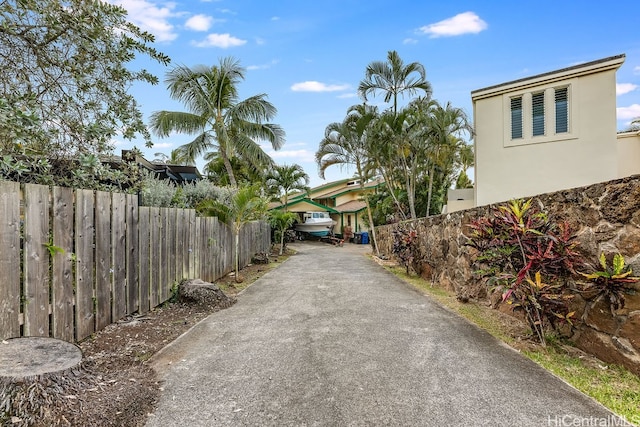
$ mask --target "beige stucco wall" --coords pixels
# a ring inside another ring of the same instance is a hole
[[[449,213],[474,208],[474,197],[475,191],[473,187],[468,189],[448,189],[447,196],[447,205],[443,209],[443,213]]]
[[[607,181],[618,177],[619,162],[618,145],[616,141],[616,112],[615,71],[624,62],[624,57],[579,69],[569,69],[474,92],[472,96],[474,109],[476,163],[475,168],[476,206]],[[511,140],[510,127],[510,98],[521,94],[525,103],[530,100],[530,94],[542,90],[547,92],[545,107],[545,136],[535,137],[530,136],[531,121],[530,111],[524,110],[524,122],[525,138],[521,140]],[[569,86],[569,133],[554,135],[554,115],[553,88]]]
[[[636,132],[630,132],[622,133],[617,135],[618,149],[618,173],[620,178],[638,174],[640,174],[640,131]]]

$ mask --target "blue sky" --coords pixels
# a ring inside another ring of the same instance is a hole
[[[314,156],[327,124],[344,119],[348,107],[362,102],[355,93],[368,64],[375,60],[386,60],[388,50],[396,50],[406,63],[417,61],[424,65],[436,99],[464,109],[472,117],[471,91],[477,89],[622,53],[626,54],[626,61],[617,73],[617,103],[618,129],[624,129],[633,117],[640,117],[640,32],[636,29],[640,6],[636,0],[609,2],[589,0],[577,1],[444,1],[330,0],[317,1],[291,0],[189,0],[168,2],[159,0],[109,0],[126,8],[131,21],[156,36],[155,47],[171,57],[173,63],[166,67],[138,59],[132,66],[147,68],[162,80],[172,65],[218,64],[221,57],[234,56],[247,70],[246,79],[240,86],[241,99],[264,92],[279,111],[275,120],[287,133],[285,146],[276,152],[265,146],[265,150],[280,164],[298,163],[304,167],[315,186],[326,182],[319,178]],[[185,110],[182,105],[170,99],[164,83],[155,86],[136,84],[132,89],[147,119],[154,110]],[[164,139],[154,137],[154,148],[142,150],[152,160],[158,152],[168,154],[176,147],[191,140],[190,136],[176,134]],[[353,171],[332,167],[326,173],[326,181],[350,177]],[[117,150],[144,145],[140,142],[117,141]],[[369,101],[386,109],[382,96]]]

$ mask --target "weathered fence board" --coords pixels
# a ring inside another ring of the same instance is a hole
[[[53,210],[52,225],[53,245],[58,248],[55,252],[52,263],[52,308],[53,336],[66,341],[74,341],[74,284],[73,280],[74,222],[74,197],[73,190],[67,188],[53,187]]]
[[[150,290],[151,270],[150,247],[150,207],[138,207],[138,235],[139,247],[138,245],[139,275],[138,281],[139,287],[139,309],[140,313],[147,313],[150,309]]]
[[[150,273],[150,306],[153,307],[157,306],[160,302],[159,297],[160,269],[160,258],[159,245],[161,228],[160,230],[160,212],[159,208],[151,208],[150,211],[149,239],[150,257],[151,272]]]
[[[76,190],[75,230],[76,278],[76,305],[75,309],[76,325],[76,339],[81,340],[92,334],[95,330],[94,303],[94,257],[94,195],[92,190]]]
[[[128,253],[126,244],[127,240],[126,236],[126,216],[127,212],[126,195],[121,193],[113,193],[112,198],[111,237],[112,277],[111,290],[113,300],[111,310],[112,320],[115,321],[121,319],[129,312],[127,308],[127,257]]]
[[[195,210],[139,207],[137,196],[23,184],[0,181],[0,277],[0,339],[24,336],[50,336],[70,341],[81,340],[127,315],[147,312],[170,298],[172,285],[184,278],[201,278],[210,282],[233,270],[233,240],[230,228],[213,217],[197,218]],[[240,263],[251,259],[252,253],[265,251],[270,244],[260,241],[264,224],[248,224],[241,234]]]
[[[160,252],[160,280],[158,294],[161,302],[167,300],[167,290],[166,292],[167,284],[170,279],[169,274],[168,261],[169,239],[165,237],[168,229],[168,214],[169,208],[164,208],[160,208],[160,227],[161,229],[159,242]]]
[[[49,336],[49,249],[50,245],[49,226],[49,187],[27,183],[24,187],[24,239],[23,254],[24,288],[24,333],[33,336]]]
[[[95,196],[96,197],[95,208],[95,236],[96,278],[94,295],[95,297],[95,308],[96,330],[100,330],[111,323],[111,243],[111,197],[110,193],[98,191]]]
[[[138,229],[139,213],[138,200],[137,195],[130,194],[126,196],[126,247],[124,246],[121,248],[127,252],[126,264],[127,278],[126,276],[127,298],[127,309],[129,313],[133,313],[139,309],[140,303],[140,290],[138,285],[139,275],[139,252],[138,248],[139,242],[139,234]]]
[[[176,232],[172,232],[167,234],[166,240],[167,242],[167,264],[168,277],[166,281],[169,285],[171,287],[176,280],[176,265],[177,261],[176,240]],[[176,209],[172,208],[167,210],[167,230],[176,230]]]
[[[188,273],[187,277],[192,278],[197,277],[196,272],[196,261],[195,257],[196,249],[195,245],[197,241],[196,214],[194,210],[189,210],[189,228],[188,232],[189,236],[188,251]]]
[[[20,336],[20,323],[19,319],[20,309],[20,220],[20,187],[18,183],[0,181],[0,248],[0,269],[3,281],[0,287],[0,339],[5,339]]]

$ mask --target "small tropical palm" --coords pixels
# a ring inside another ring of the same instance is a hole
[[[430,96],[432,92],[432,88],[426,77],[426,72],[424,66],[417,62],[413,62],[406,65],[396,51],[389,51],[387,57],[387,62],[378,61],[371,62],[367,67],[365,74],[365,79],[360,82],[358,89],[358,94],[366,101],[368,96],[374,94],[379,91],[384,93],[384,102],[393,102],[393,113],[396,114],[398,110],[398,96],[406,94],[410,96],[423,92],[425,95]]]
[[[280,243],[279,255],[282,255],[284,251],[284,247],[285,235],[287,230],[295,221],[297,217],[296,213],[277,210],[271,210],[269,216],[269,222],[272,227],[279,231]]]
[[[249,222],[263,218],[267,209],[267,204],[265,200],[259,196],[259,189],[257,185],[252,186],[242,187],[234,192],[227,203],[209,199],[197,207],[199,213],[206,216],[217,216],[219,220],[232,228],[235,242],[235,250],[234,265],[237,281],[239,277],[239,252],[240,246],[239,235],[244,225]]]
[[[166,80],[171,97],[184,103],[189,112],[169,111],[156,111],[151,116],[151,129],[159,136],[166,137],[175,132],[197,135],[194,140],[180,147],[181,153],[187,160],[193,162],[198,157],[212,150],[217,152],[222,160],[232,186],[237,187],[237,183],[230,159],[238,157],[255,168],[264,170],[273,165],[273,161],[257,142],[263,140],[270,142],[275,151],[284,144],[284,132],[279,125],[267,123],[275,117],[277,110],[266,98],[266,94],[259,94],[243,100],[238,99],[238,86],[245,76],[245,71],[234,58],[228,57],[220,60],[220,65],[210,67],[199,65],[192,68],[184,66],[177,66],[168,73]]]
[[[274,166],[270,173],[267,174],[266,179],[266,186],[277,195],[283,194],[283,200],[286,212],[288,209],[288,197],[290,192],[294,190],[305,191],[309,190],[310,179],[308,175],[300,165],[296,164],[290,165]]]

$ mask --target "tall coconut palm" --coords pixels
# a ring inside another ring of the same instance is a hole
[[[309,190],[310,177],[308,175],[301,166],[297,164],[290,165],[274,166],[272,170],[266,175],[266,184],[268,188],[278,195],[282,194],[285,208],[285,213],[288,209],[288,197],[290,192],[294,190],[305,191]]]
[[[393,108],[392,110],[395,115],[398,111],[398,95],[404,96],[406,94],[412,96],[424,92],[425,95],[430,96],[432,92],[432,88],[426,77],[426,72],[424,66],[416,61],[405,65],[399,54],[395,51],[389,51],[387,57],[387,62],[379,61],[373,61],[367,66],[364,80],[361,81],[358,88],[358,94],[366,101],[369,95],[373,95],[377,92],[383,92],[385,102],[393,101]]]
[[[324,178],[325,170],[332,165],[344,166],[351,165],[355,167],[355,176],[359,179],[359,183],[366,206],[375,252],[379,255],[377,242],[371,209],[368,198],[364,193],[364,185],[371,177],[370,173],[372,169],[367,165],[370,161],[368,139],[374,122],[377,116],[377,108],[363,104],[350,107],[343,122],[330,123],[325,130],[325,136],[320,143],[316,156],[320,177]]]
[[[199,65],[194,67],[178,66],[169,71],[166,80],[171,97],[182,102],[189,112],[169,111],[156,111],[151,116],[151,128],[153,132],[162,137],[170,136],[171,131],[196,135],[194,140],[180,147],[189,162],[210,151],[217,151],[221,157],[232,186],[238,187],[230,159],[236,157],[240,157],[254,168],[265,169],[272,165],[273,161],[261,148],[257,141],[262,140],[270,142],[273,148],[277,150],[283,145],[285,133],[279,125],[268,123],[275,117],[277,110],[266,98],[266,94],[259,94],[240,101],[238,94],[238,85],[245,77],[245,71],[234,58],[228,57],[220,60],[219,65],[210,67]]]

